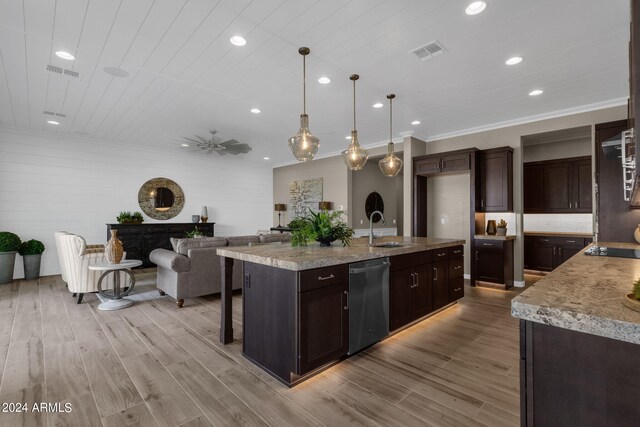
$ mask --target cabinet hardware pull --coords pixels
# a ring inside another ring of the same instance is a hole
[[[493,244],[491,243],[483,243],[484,246],[493,246]]]
[[[456,288],[455,287],[454,292],[458,292],[462,289],[460,288]]]
[[[566,243],[575,243],[575,241],[573,240],[566,240]]]
[[[435,274],[434,281],[437,281],[438,279],[438,269],[434,267],[433,269]]]
[[[546,239],[540,239],[540,241],[544,242],[548,242],[550,240]]]
[[[443,253],[438,253],[437,256],[442,257],[440,256],[444,256],[447,254]]]
[[[415,273],[416,282],[415,287],[419,287],[419,273]]]
[[[478,261],[479,261],[479,251],[476,251],[475,254],[475,260]]]
[[[411,277],[412,283],[410,287],[410,288],[414,288],[415,286],[415,273],[411,273]]]
[[[344,295],[346,296],[346,303],[344,307],[344,310],[348,310],[349,308],[349,295],[348,291],[344,291]]]
[[[553,247],[553,254],[555,257],[556,253],[556,247]]]
[[[319,276],[318,275],[318,280],[323,281],[323,280],[327,280],[335,278],[335,275],[333,274],[330,275],[325,277]]]
[[[455,265],[454,270],[457,270],[461,268],[461,266],[456,266]]]
[[[463,252],[460,250],[454,250],[453,253],[456,254]]]
[[[484,199],[481,199],[481,207],[484,207]]]

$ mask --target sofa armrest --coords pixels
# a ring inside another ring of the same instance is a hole
[[[155,249],[150,254],[150,260],[157,265],[179,273],[182,272],[186,272],[190,270],[190,261],[188,257],[165,249]]]

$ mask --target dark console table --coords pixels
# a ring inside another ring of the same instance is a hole
[[[190,232],[196,227],[207,236],[214,236],[214,227],[215,223],[154,223],[146,224],[107,224],[107,239],[110,239],[110,230],[118,230],[117,235],[122,243],[128,259],[135,259],[142,260],[142,267],[152,267],[155,265],[149,259],[150,252],[157,248],[172,249],[170,241],[170,237],[179,238],[186,238],[185,233]]]

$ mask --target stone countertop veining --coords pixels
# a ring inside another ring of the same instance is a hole
[[[511,305],[512,316],[521,319],[632,343],[640,345],[640,313],[625,307],[622,301],[624,295],[631,292],[633,283],[640,275],[640,259],[593,256],[584,255],[585,249],[564,263],[545,277],[513,299]],[[628,243],[599,242],[601,246],[623,248],[640,249],[639,245]]]
[[[298,271],[373,259],[465,244],[465,239],[448,239],[421,237],[403,237],[389,236],[376,239],[375,243],[401,242],[403,246],[393,248],[369,247],[367,238],[353,238],[351,246],[344,247],[338,242],[334,242],[332,247],[321,247],[315,243],[305,247],[293,247],[289,244],[275,245],[262,245],[235,247],[221,247],[217,249],[217,255],[254,263],[272,266],[284,269]]]
[[[480,240],[498,240],[503,241],[510,240],[514,240],[516,239],[516,235],[508,235],[502,236],[496,235],[478,234],[473,236],[475,237],[473,238]]]

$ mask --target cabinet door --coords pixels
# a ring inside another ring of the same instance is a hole
[[[571,208],[572,212],[577,212],[592,213],[592,178],[591,159],[574,161],[572,173],[572,197]]]
[[[504,283],[504,258],[502,249],[487,249],[477,248],[476,253],[476,273],[479,280],[500,284]]]
[[[581,251],[583,247],[579,245],[559,245],[556,249],[557,251],[556,264],[554,268],[560,265]]]
[[[532,269],[542,271],[551,271],[554,269],[556,264],[555,255],[556,250],[553,244],[541,242],[532,242],[530,246],[532,255],[531,261],[533,265],[531,267]]]
[[[432,277],[431,266],[429,265],[424,265],[415,268],[415,282],[412,287],[411,304],[411,311],[412,321],[426,315],[432,311],[431,284]]]
[[[348,283],[344,282],[321,288],[299,293],[299,359],[300,375],[308,372],[346,354],[348,350],[349,340],[348,291]]]
[[[390,272],[389,295],[390,323],[390,330],[395,330],[409,323],[413,320],[411,306],[413,288],[415,281],[415,268],[406,268]]]
[[[524,213],[537,213],[544,212],[545,207],[544,192],[544,176],[543,165],[537,164],[532,165],[524,164],[523,169],[523,197]]]
[[[441,172],[446,172],[465,171],[470,169],[470,157],[468,153],[464,153],[460,154],[452,154],[443,156],[441,162]]]
[[[442,261],[434,262],[431,266],[432,273],[431,271],[432,309],[436,310],[444,306],[448,303],[449,296],[448,295],[448,262],[444,260]]]
[[[464,277],[456,277],[458,278],[449,279],[448,300],[449,303],[456,301],[464,296]]]
[[[566,213],[571,211],[570,201],[571,191],[571,164],[566,161],[561,163],[544,164],[544,182],[545,204],[545,211],[551,213]]]
[[[481,156],[480,205],[480,212],[504,212],[513,210],[512,193],[512,181],[513,177],[512,166],[512,155],[511,151],[506,150],[495,152],[483,152]]]
[[[433,174],[441,172],[441,159],[438,155],[433,157],[426,158],[416,161],[415,168],[416,166],[416,174],[421,175]]]

